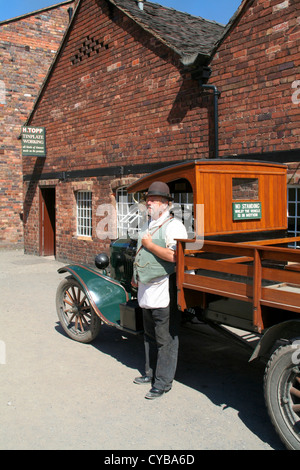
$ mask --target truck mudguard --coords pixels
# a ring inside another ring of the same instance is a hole
[[[129,301],[129,295],[121,284],[117,281],[103,274],[98,272],[91,268],[83,265],[69,265],[59,269],[58,272],[63,273],[68,272],[79,282],[88,298],[95,312],[101,319],[104,323],[115,326],[119,325],[120,317],[120,309],[119,304]]]
[[[264,334],[257,345],[252,355],[249,360],[249,362],[259,357],[265,356],[271,349],[277,340],[292,340],[300,337],[300,320],[289,320],[275,325],[269,328]]]

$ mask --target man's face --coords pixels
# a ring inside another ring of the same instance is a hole
[[[153,220],[157,220],[168,207],[168,200],[163,197],[159,196],[148,196],[146,199],[146,206],[148,213],[148,214]]]

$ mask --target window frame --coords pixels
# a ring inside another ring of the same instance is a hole
[[[138,192],[134,195],[127,192],[127,186],[121,186],[116,189],[116,200],[117,222],[117,238],[137,238],[141,226],[144,222],[143,216],[139,210],[140,202],[140,198]],[[130,210],[134,205],[138,205],[136,209]],[[119,201],[121,197],[123,200]]]
[[[86,190],[77,190],[76,193],[76,233],[77,237],[82,238],[92,238],[92,224],[93,220],[92,213],[92,191]]]
[[[141,199],[139,193],[132,194],[127,192],[127,186],[123,185],[116,189],[116,194],[117,226],[117,238],[126,238],[137,239],[141,227],[146,221],[146,208]],[[172,197],[174,198],[172,211],[175,218],[179,218],[184,224],[188,226],[188,235],[190,239],[194,237],[193,219],[194,217],[193,211],[194,207],[193,198],[193,192],[189,193],[176,191],[175,193],[171,192]],[[130,217],[134,226],[128,229],[121,220],[123,216],[123,219],[127,217],[130,222]],[[121,195],[127,200],[124,202],[119,202],[119,195]],[[130,208],[136,204],[137,206],[131,212]],[[124,212],[124,205],[127,206]]]
[[[287,235],[293,237],[300,236],[300,185],[287,185],[287,210],[288,224]],[[293,247],[300,248],[300,242],[293,242],[288,246]],[[292,188],[295,192],[295,196],[294,199],[291,199],[291,192]],[[295,210],[291,211],[291,207],[292,203],[294,205],[294,209]],[[290,224],[291,220],[293,228],[290,230]],[[290,211],[293,213],[290,215]]]

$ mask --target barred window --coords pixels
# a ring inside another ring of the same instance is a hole
[[[288,186],[288,235],[292,237],[300,236],[300,186]],[[294,247],[300,248],[300,242],[295,242],[290,245]]]
[[[147,219],[146,207],[141,203],[140,195],[136,192],[134,196],[128,192],[126,187],[121,187],[116,191],[117,213],[117,228],[118,238],[137,238],[141,227]],[[192,191],[189,191],[185,183],[175,184],[174,191],[170,194],[175,198],[171,209],[175,217],[180,219],[186,227],[189,239],[194,237],[194,226],[193,195]]]
[[[117,230],[119,238],[137,238],[141,225],[144,220],[143,215],[140,210],[139,204],[139,195],[135,194],[127,193],[126,187],[121,187],[116,191],[117,213]]]
[[[77,235],[79,236],[92,237],[92,192],[88,191],[79,191],[76,193],[77,211]]]
[[[195,236],[194,229],[194,212],[193,197],[193,193],[185,191],[179,192],[177,188],[177,192],[171,193],[174,199],[173,204],[172,211],[175,217],[182,221],[185,226],[186,230],[187,230],[188,238],[192,238]]]

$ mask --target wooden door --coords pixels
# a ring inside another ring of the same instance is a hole
[[[40,250],[40,256],[48,256],[55,255],[55,188],[40,188]]]

